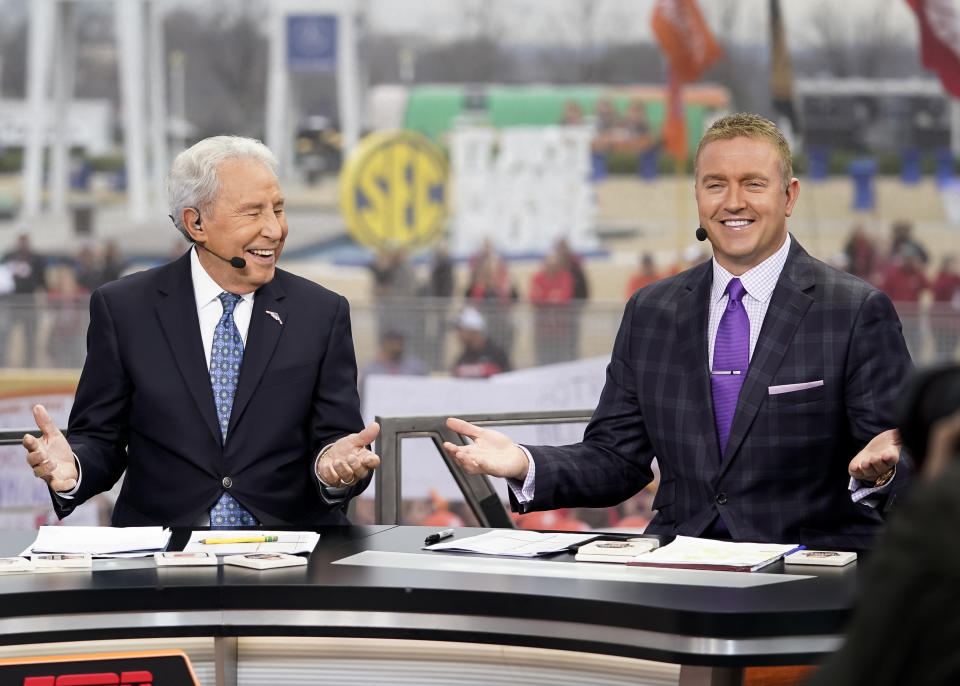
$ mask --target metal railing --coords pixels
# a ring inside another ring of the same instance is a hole
[[[510,302],[478,302],[463,298],[397,297],[385,299],[354,298],[351,302],[351,315],[358,368],[361,373],[378,355],[378,341],[387,330],[403,334],[406,354],[420,360],[420,368],[432,373],[450,372],[461,349],[453,323],[463,307],[469,303],[485,314],[488,338],[504,349],[514,369],[597,356],[609,356],[624,311],[622,302],[589,300],[559,307],[540,307],[524,301]],[[0,368],[81,368],[85,355],[86,329],[89,321],[87,296],[58,302],[41,296],[0,296]],[[902,320],[904,336],[916,364],[956,360],[960,351],[960,311],[948,303],[921,304],[901,302],[895,304]]]
[[[430,437],[441,458],[463,494],[466,504],[482,526],[514,528],[513,520],[486,476],[468,474],[446,453],[442,446],[445,441],[458,445],[467,445],[467,438],[446,427],[447,415],[377,417],[376,421],[380,423],[380,432],[374,447],[382,461],[378,469],[375,497],[375,521],[379,524],[400,524],[403,499],[401,491],[402,457],[402,439],[407,438]],[[589,421],[593,410],[521,412],[467,415],[459,415],[462,419],[482,427],[583,423]]]

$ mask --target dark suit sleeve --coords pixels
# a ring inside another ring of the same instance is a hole
[[[864,445],[878,434],[896,426],[894,413],[901,386],[913,366],[902,333],[901,324],[892,303],[886,294],[875,290],[866,297],[856,319],[846,366],[845,403],[851,435],[858,444]],[[888,494],[898,493],[909,482],[912,475],[912,463],[908,455],[904,460],[903,456],[897,468],[896,486]]]
[[[70,416],[67,437],[82,467],[82,480],[73,500],[53,499],[58,516],[64,517],[80,504],[96,494],[110,489],[120,477],[126,466],[126,447],[128,443],[129,410],[132,390],[130,380],[123,367],[117,341],[115,325],[107,301],[98,289],[91,295],[90,308],[91,319],[87,335],[87,355]]]
[[[311,426],[312,458],[308,461],[313,480],[323,493],[325,489],[315,474],[315,459],[321,449],[346,435],[360,431],[363,427],[357,383],[357,369],[350,321],[349,304],[344,297],[338,296],[337,308],[313,393]],[[353,497],[364,490],[372,477],[368,477],[349,489],[344,489],[343,498]]]
[[[857,440],[866,442],[879,433],[895,425],[893,413],[901,385],[911,368],[911,362],[902,334],[900,321],[888,297],[880,291],[872,291],[865,300],[855,322],[846,368],[845,402],[852,434]]]
[[[583,443],[559,447],[543,446],[529,446],[536,468],[534,500],[524,505],[522,510],[527,511],[582,506],[599,507],[612,506],[635,494],[652,480],[651,462],[654,455],[638,400],[637,375],[632,363],[635,358],[631,350],[637,308],[635,295],[628,303],[614,346],[611,360],[607,368],[605,384],[596,410],[586,429]]]

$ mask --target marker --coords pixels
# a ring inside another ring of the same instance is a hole
[[[428,545],[434,544],[446,538],[454,536],[454,529],[446,529],[441,531],[435,532],[430,534],[425,538],[424,543]]]
[[[259,536],[257,537],[218,538],[212,538],[202,539],[198,542],[202,544],[225,544],[248,543],[253,543],[274,542],[278,541],[278,536]]]

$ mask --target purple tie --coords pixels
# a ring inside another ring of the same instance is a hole
[[[746,290],[738,278],[734,278],[728,283],[726,291],[729,297],[728,303],[720,321],[715,340],[713,362],[711,377],[715,416],[721,454],[725,451],[739,395],[749,365],[749,347],[750,323],[741,301]]]

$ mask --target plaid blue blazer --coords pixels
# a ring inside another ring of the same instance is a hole
[[[584,506],[614,506],[644,488],[652,479],[651,462],[656,456],[662,476],[654,504],[657,513],[647,532],[700,536],[721,512],[735,540],[797,542],[809,545],[867,548],[883,523],[879,510],[850,500],[848,462],[875,435],[894,426],[894,403],[911,363],[896,312],[887,296],[863,281],[812,258],[794,239],[764,320],[739,399],[725,453],[721,455],[715,426],[709,369],[707,331],[712,270],[710,261],[637,291],[628,302],[607,369],[605,387],[581,444],[562,446],[529,446],[536,468],[534,500],[516,508],[525,511]],[[823,385],[792,392],[770,394],[770,387],[820,381]],[[895,481],[899,490],[910,478],[910,466],[903,459]]]

